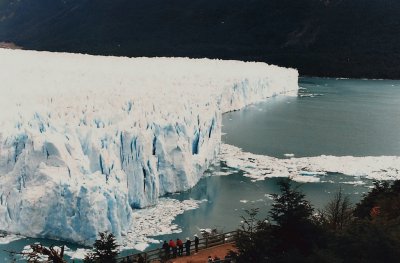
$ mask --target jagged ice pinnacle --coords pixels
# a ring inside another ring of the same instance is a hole
[[[236,110],[269,97],[298,89],[298,74],[296,70],[256,63],[202,59],[172,58],[124,58],[0,49],[0,203],[0,229],[28,236],[55,238],[86,244],[91,244],[99,231],[111,231],[119,238],[125,234],[132,222],[132,208],[142,208],[157,203],[158,197],[170,192],[182,191],[194,186],[217,155],[221,141],[221,113]]]

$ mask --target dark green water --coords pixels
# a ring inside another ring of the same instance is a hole
[[[265,103],[254,105],[240,111],[225,114],[223,131],[227,134],[222,138],[225,142],[239,147],[248,152],[273,156],[280,158],[286,153],[294,153],[296,157],[327,155],[345,156],[343,155],[362,156],[400,155],[400,81],[384,80],[352,80],[344,79],[340,80],[320,78],[300,78],[299,86],[306,89],[300,89],[300,97],[278,97],[270,99]],[[316,97],[305,97],[309,94],[316,94]]]
[[[279,157],[286,153],[293,153],[297,156],[317,156],[322,154],[363,156],[400,155],[400,81],[366,80],[343,80],[312,78],[302,78],[299,83],[302,88],[298,97],[277,97],[239,111],[225,114],[223,120],[224,142],[240,147],[249,152]],[[239,171],[232,170],[230,176],[205,176],[192,190],[182,193],[169,196],[181,200],[192,198],[198,200],[207,199],[198,209],[185,212],[174,220],[182,229],[182,233],[155,237],[161,240],[191,237],[202,228],[216,228],[222,231],[230,231],[238,227],[245,209],[260,207],[260,218],[267,216],[272,201],[268,198],[269,194],[278,193],[277,178],[262,181],[252,182]],[[329,174],[322,177],[320,183],[301,183],[300,188],[316,208],[322,208],[341,186],[355,204],[367,190],[372,182],[364,179],[363,185],[348,183],[360,181],[360,178],[336,174]],[[47,245],[60,243],[50,240],[24,239],[5,245],[0,245],[0,249],[6,249],[19,251],[26,245],[38,241]],[[0,262],[7,262],[7,253],[0,252]],[[218,170],[227,170],[223,163],[213,169]],[[151,245],[149,249],[158,247],[160,245]],[[313,97],[308,97],[309,94],[319,94]],[[124,251],[122,255],[132,252]],[[69,247],[77,248],[70,243]]]

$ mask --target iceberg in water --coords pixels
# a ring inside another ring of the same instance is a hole
[[[275,95],[298,91],[298,74],[296,70],[259,63],[202,59],[172,58],[124,58],[0,49],[0,185],[0,229],[11,233],[67,240],[84,244],[91,244],[99,231],[111,231],[119,238],[127,234],[133,219],[132,208],[141,208],[156,204],[159,196],[193,187],[216,157],[221,141],[221,113],[234,110]]]

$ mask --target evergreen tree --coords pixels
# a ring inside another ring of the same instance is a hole
[[[272,220],[272,224],[267,220],[257,220],[258,209],[253,209],[246,212],[248,217],[242,217],[242,223],[241,227],[244,233],[240,235],[236,243],[239,252],[236,256],[237,262],[298,262],[302,258],[306,259],[303,254],[310,254],[314,242],[319,239],[314,237],[317,228],[313,222],[312,217],[313,209],[310,203],[305,199],[305,195],[293,188],[290,180],[281,180],[279,183],[281,195],[274,195],[274,202],[270,214]]]
[[[281,227],[294,226],[299,223],[308,221],[312,218],[313,209],[309,201],[305,200],[305,195],[296,189],[292,187],[292,183],[290,179],[283,179],[278,182],[279,188],[280,186],[281,195],[274,194],[273,196],[274,202],[271,210],[269,214],[273,220]]]
[[[275,241],[269,255],[281,262],[290,262],[295,259],[299,260],[299,255],[309,255],[315,243],[318,239],[317,226],[314,224],[312,216],[314,211],[310,203],[305,199],[305,195],[292,186],[292,181],[289,179],[284,179],[277,183],[280,187],[281,195],[273,195],[274,202],[269,213],[271,218],[277,225],[272,232],[272,237]]]
[[[115,236],[111,233],[105,232],[100,232],[99,234],[100,238],[95,241],[94,246],[94,252],[92,253],[88,253],[85,257],[84,262],[87,263],[111,263],[116,262],[116,258],[119,252],[118,248],[119,246],[116,242]]]

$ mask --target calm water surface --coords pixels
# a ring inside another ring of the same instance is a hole
[[[286,153],[293,153],[297,156],[317,156],[322,154],[363,156],[400,155],[400,81],[372,80],[341,80],[317,78],[301,78],[298,84],[302,87],[298,97],[277,97],[236,112],[228,113],[223,116],[223,142],[243,148],[246,151],[278,157],[282,157]],[[185,212],[174,220],[182,229],[182,233],[155,237],[158,239],[171,239],[191,237],[202,228],[216,228],[223,231],[230,231],[238,227],[245,209],[260,207],[260,218],[266,217],[272,202],[268,196],[273,193],[278,193],[277,178],[256,182],[252,182],[239,171],[232,171],[231,176],[206,176],[190,191],[168,196],[182,201],[191,198],[199,200],[206,199],[198,209]],[[373,183],[364,179],[364,185],[350,183],[360,181],[360,178],[336,174],[329,174],[321,178],[322,183],[311,183],[301,184],[300,188],[316,208],[322,208],[337,190],[341,186],[355,204]],[[26,245],[38,241],[47,245],[60,243],[51,240],[37,239],[23,239],[4,245],[0,245],[0,249],[6,249],[19,251]],[[7,254],[0,251],[0,263],[7,260]],[[228,170],[222,162],[213,169],[219,170]],[[154,249],[160,245],[150,245]],[[77,246],[68,244],[72,249]],[[124,251],[123,255],[133,251]]]
[[[382,80],[340,80],[320,78],[302,78],[298,81],[301,89],[298,97],[278,97],[269,99],[267,103],[256,104],[240,111],[225,114],[223,131],[227,134],[222,138],[226,143],[238,146],[247,151],[254,153],[278,157],[282,157],[286,153],[293,153],[299,157],[308,156],[331,155],[342,156],[346,155],[363,156],[400,155],[400,81]]]

